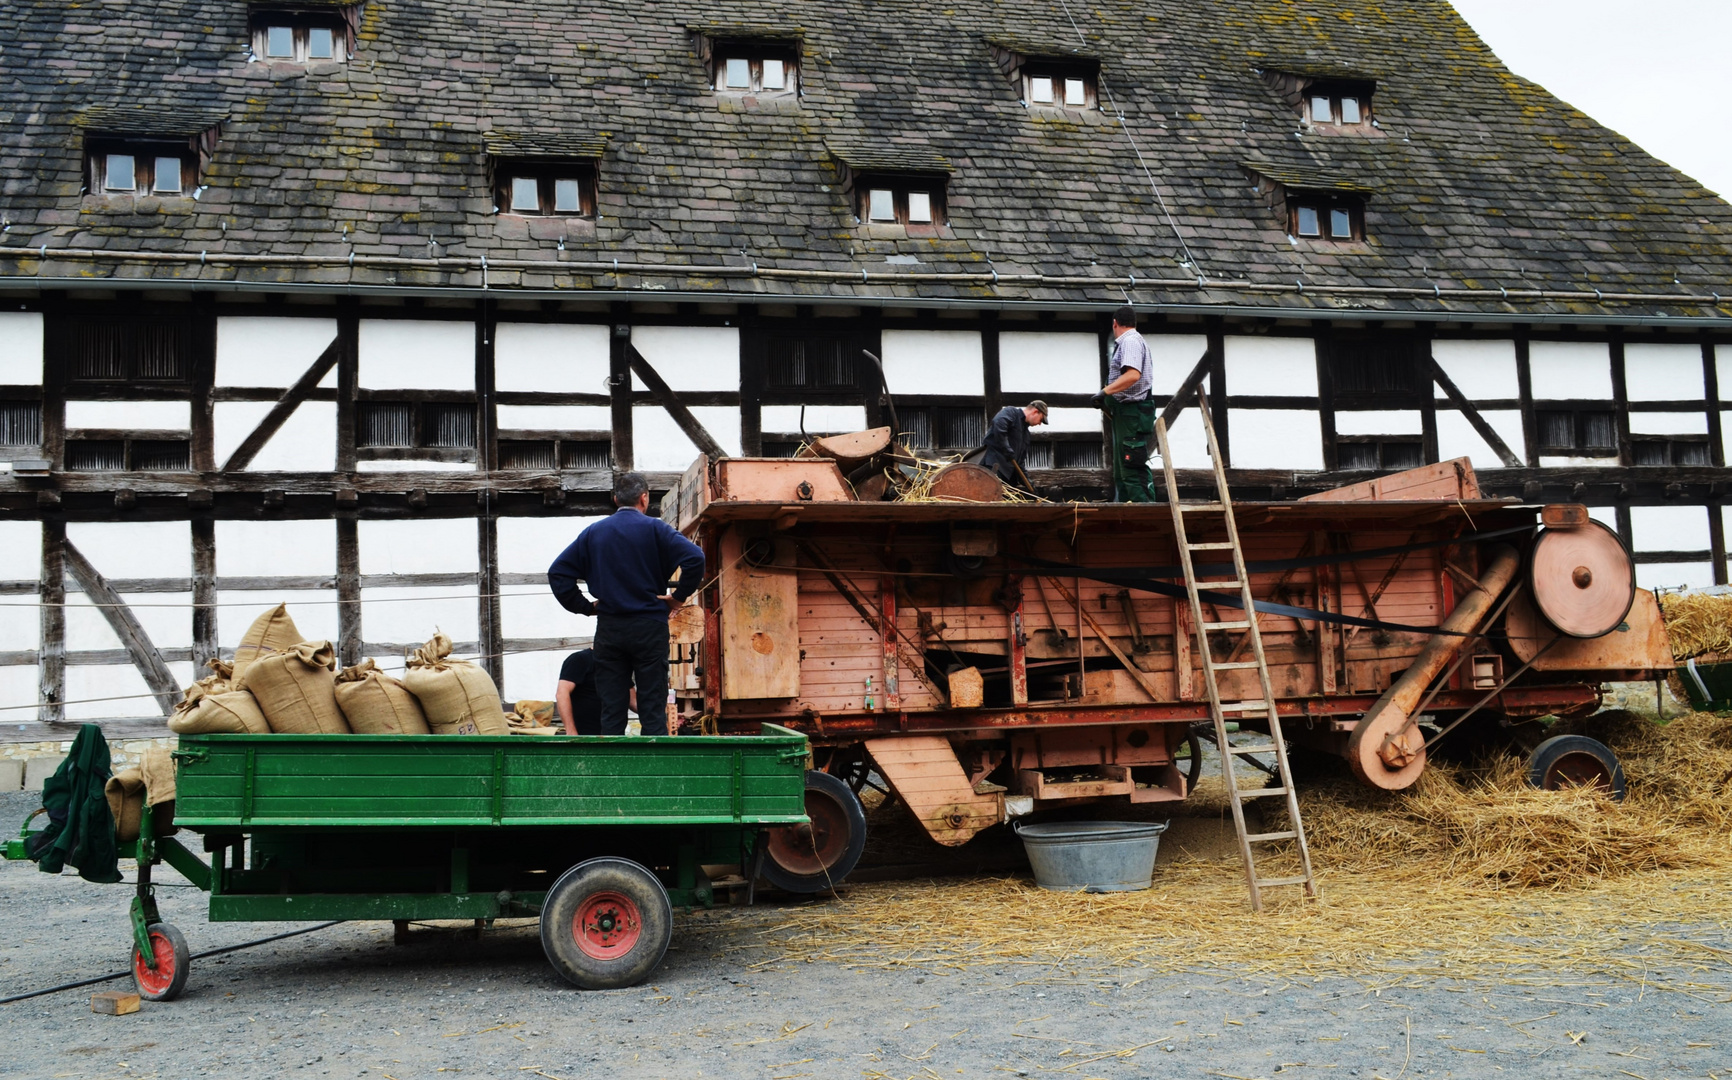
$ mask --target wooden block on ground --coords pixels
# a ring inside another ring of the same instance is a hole
[[[0,761],[0,793],[20,791],[23,787],[24,767],[24,761],[17,759],[5,759]]]
[[[140,1011],[140,996],[136,993],[131,993],[116,991],[94,993],[89,1001],[93,1013],[108,1015],[126,1015]]]
[[[66,756],[62,754],[27,759],[24,764],[23,788],[27,790],[40,791],[44,782],[55,773]]]

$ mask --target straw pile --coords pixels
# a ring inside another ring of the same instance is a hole
[[[1712,653],[1732,652],[1732,595],[1666,593],[1658,596],[1674,658],[1680,661]]]
[[[1504,759],[1468,767],[1435,766],[1407,793],[1375,793],[1342,776],[1302,784],[1302,806],[1323,896],[1309,903],[1293,888],[1272,891],[1263,915],[1250,914],[1239,860],[1179,861],[1159,867],[1152,891],[1097,896],[1044,892],[1025,879],[854,886],[839,903],[790,911],[763,936],[774,961],[826,960],[862,966],[962,967],[1012,962],[1055,963],[1078,957],[1161,972],[1202,971],[1253,977],[1495,977],[1506,983],[1560,984],[1566,974],[1620,977],[1688,992],[1732,990],[1724,951],[1699,944],[1679,929],[1715,919],[1732,879],[1732,720],[1699,713],[1659,726],[1624,713],[1610,713],[1573,725],[1615,747],[1627,773],[1629,798],[1617,804],[1593,791],[1542,792],[1526,787],[1522,761]],[[1187,810],[1207,807],[1216,782],[1203,784]],[[1259,863],[1264,874],[1280,874],[1283,856]]]

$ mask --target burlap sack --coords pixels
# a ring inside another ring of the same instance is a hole
[[[145,783],[139,769],[134,767],[123,770],[109,779],[105,786],[104,793],[115,822],[117,841],[124,842],[136,840],[140,833],[140,825],[145,799]]]
[[[335,691],[337,703],[353,732],[363,734],[429,734],[429,727],[419,702],[399,680],[377,670],[375,660],[367,659],[340,672],[336,677]]]
[[[287,613],[285,605],[279,604],[256,619],[241,640],[234,653],[232,682],[235,689],[244,688],[244,675],[248,666],[259,659],[284,652],[304,640]]]
[[[538,700],[521,700],[515,703],[514,711],[506,717],[513,727],[544,727],[558,725],[559,721],[555,702]]]
[[[485,670],[467,661],[449,659],[453,643],[441,631],[409,659],[403,682],[420,702],[429,727],[434,734],[470,734],[509,735],[499,691]]]
[[[177,788],[173,761],[168,748],[161,746],[152,746],[142,754],[138,768],[145,785],[147,803],[153,807],[176,800]]]
[[[336,666],[334,648],[329,641],[300,642],[286,651],[256,659],[246,667],[242,681],[245,688],[253,694],[273,733],[328,734],[349,733],[350,728],[336,702],[334,678]]]
[[[239,733],[266,734],[272,732],[252,693],[244,690],[226,692],[204,695],[190,707],[177,707],[168,722],[169,729],[177,734]]]

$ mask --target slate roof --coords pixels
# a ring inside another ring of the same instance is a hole
[[[1020,1],[713,0],[369,1],[352,63],[250,63],[246,5],[227,0],[11,0],[11,32],[0,57],[0,246],[0,278],[101,277],[442,286],[594,290],[641,286],[686,292],[919,300],[1148,302],[1461,313],[1732,317],[1732,252],[1732,206],[1505,67],[1442,0],[1210,0],[1108,0],[1073,6],[1082,41],[1057,3]],[[81,138],[93,111],[108,107],[223,118],[199,197],[82,197]],[[495,214],[486,178],[489,132],[553,141],[608,137],[598,164],[600,217],[591,228]],[[904,240],[855,222],[841,190],[838,155],[856,151],[940,158],[949,168],[946,235]],[[1372,188],[1363,245],[1291,240],[1243,168],[1250,161]],[[800,35],[802,97],[751,102],[711,90],[691,34],[733,28]],[[1111,114],[1029,110],[993,60],[991,41],[1025,42],[1098,58]],[[1375,73],[1377,137],[1308,134],[1258,72],[1282,64],[1315,72]]]

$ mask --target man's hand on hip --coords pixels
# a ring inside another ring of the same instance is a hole
[[[685,602],[670,593],[659,598],[667,607],[670,613],[683,606]]]

